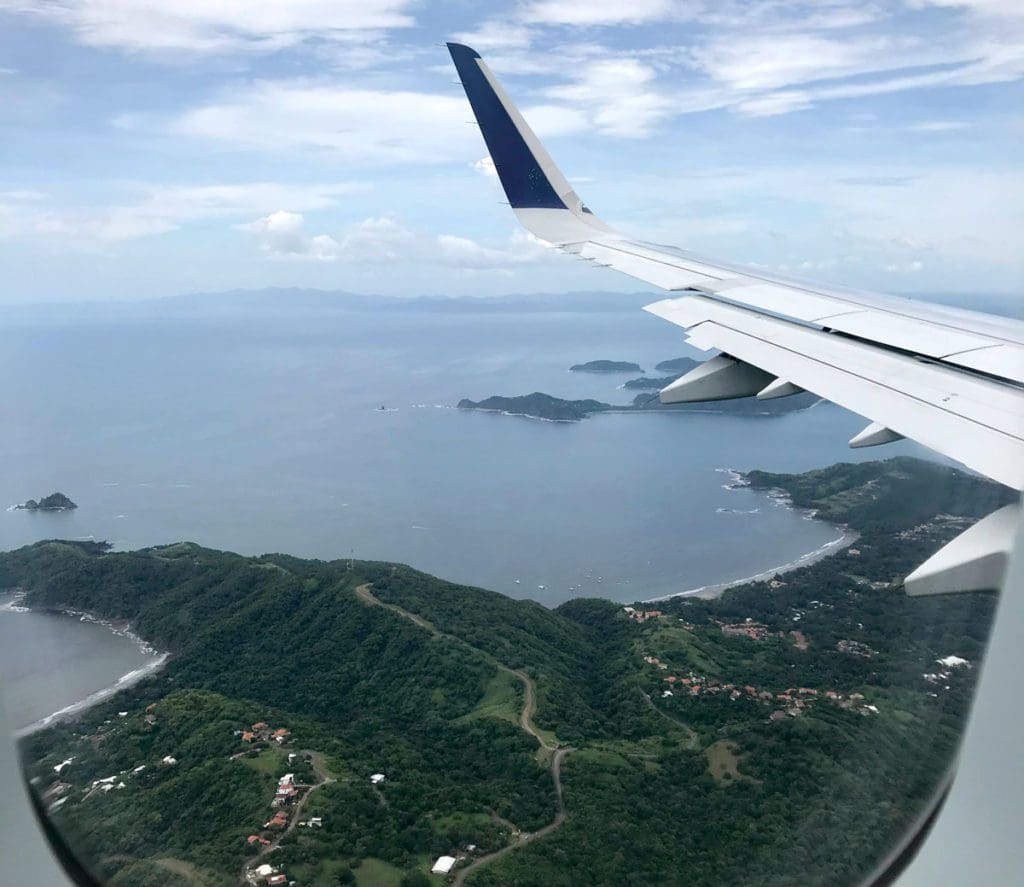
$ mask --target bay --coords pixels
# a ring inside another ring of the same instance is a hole
[[[651,372],[656,361],[689,353],[676,328],[640,311],[616,313],[295,310],[276,301],[238,311],[140,311],[62,322],[24,320],[0,329],[0,393],[8,417],[0,447],[0,492],[8,505],[60,489],[80,505],[65,513],[0,512],[0,547],[7,549],[45,538],[106,539],[121,549],[186,540],[248,554],[279,551],[307,557],[399,560],[440,576],[555,605],[574,596],[597,595],[628,602],[742,577],[788,562],[836,538],[838,532],[752,492],[730,490],[724,469],[802,470],[838,461],[876,457],[843,445],[864,422],[830,405],[776,418],[702,414],[599,415],[578,423],[556,423],[451,409],[459,399],[541,392],[626,403],[634,393],[618,389],[629,376],[568,373],[571,364],[602,358],[636,361]],[[921,451],[911,443],[887,447],[885,456]]]

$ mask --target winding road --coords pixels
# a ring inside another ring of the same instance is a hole
[[[481,868],[501,858],[518,848],[548,836],[563,824],[567,815],[563,795],[561,780],[561,768],[565,757],[573,748],[558,748],[553,755],[551,768],[557,803],[557,812],[553,821],[535,832],[520,834],[513,842],[498,850],[478,858],[466,867],[459,870],[454,881],[454,887],[461,887],[469,876]]]
[[[354,588],[357,596],[369,605],[387,609],[423,628],[436,637],[464,647],[479,655],[495,668],[517,678],[524,685],[523,705],[519,719],[519,726],[535,739],[542,750],[553,753],[551,759],[551,771],[555,794],[557,812],[551,823],[534,832],[522,833],[511,843],[492,853],[480,857],[464,868],[460,869],[454,881],[454,887],[460,887],[471,874],[518,848],[550,835],[562,825],[567,817],[561,778],[565,757],[574,749],[570,747],[561,747],[546,740],[533,720],[536,709],[536,688],[534,680],[523,671],[510,668],[490,654],[456,636],[445,633],[423,618],[396,605],[383,602],[372,593],[370,582]]]

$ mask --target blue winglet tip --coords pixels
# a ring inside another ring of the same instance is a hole
[[[477,59],[481,58],[480,54],[470,47],[456,42],[449,42],[446,44],[453,59],[457,64],[460,60]]]

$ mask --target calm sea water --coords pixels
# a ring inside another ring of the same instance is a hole
[[[75,617],[27,611],[10,606],[10,596],[0,595],[0,675],[2,679],[4,710],[16,729],[39,723],[57,712],[75,707],[117,682],[131,680],[139,669],[143,669],[156,659],[153,653],[123,633],[116,633],[106,626],[80,620]]]
[[[5,420],[0,442],[0,502],[5,506],[60,490],[80,504],[75,512],[52,514],[0,510],[0,548],[9,549],[44,538],[105,539],[124,549],[183,540],[249,554],[276,551],[321,558],[354,557],[402,561],[443,577],[554,605],[580,594],[632,601],[747,576],[791,560],[836,538],[837,532],[752,492],[727,490],[726,468],[797,471],[845,460],[878,457],[844,445],[865,422],[830,405],[779,418],[741,418],[722,415],[603,415],[570,425],[454,410],[458,399],[537,392],[624,402],[632,396],[617,387],[629,377],[569,373],[570,364],[601,358],[636,361],[649,371],[657,361],[690,353],[676,328],[638,310],[609,313],[399,311],[373,312],[290,306],[277,297],[264,307],[207,309],[160,304],[97,316],[24,313],[0,324],[0,396]],[[138,647],[103,628],[36,614],[0,613],[0,672],[18,723],[27,723],[103,686],[140,665]],[[884,456],[921,450],[902,442],[886,448]]]

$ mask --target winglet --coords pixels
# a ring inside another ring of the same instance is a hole
[[[543,239],[561,243],[584,239],[596,229],[607,232],[608,228],[586,208],[479,54],[470,47],[456,43],[447,43],[448,48],[510,205],[525,226]]]
[[[476,51],[462,44],[448,43],[448,48],[510,203],[514,209],[529,208],[568,209],[558,190],[572,191],[531,130],[506,95]]]

